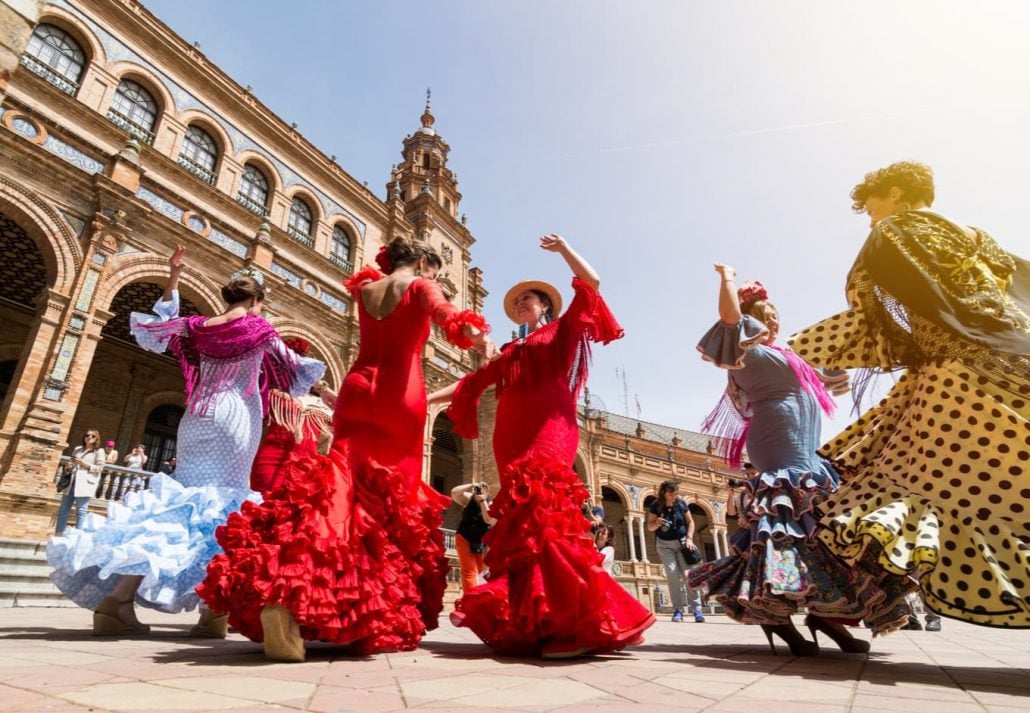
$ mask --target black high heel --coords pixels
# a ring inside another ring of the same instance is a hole
[[[833,640],[844,653],[869,653],[870,645],[868,641],[855,638],[851,633],[841,627],[839,628],[821,617],[808,614],[803,622],[817,642],[816,631],[820,631]]]
[[[783,640],[788,646],[792,655],[797,656],[814,656],[819,654],[819,647],[817,641],[809,641],[805,639],[792,623],[777,625],[761,625],[771,648],[773,655],[778,655],[772,638],[774,634]]]

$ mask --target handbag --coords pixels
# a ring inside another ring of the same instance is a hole
[[[701,563],[702,559],[700,548],[691,548],[686,545],[686,540],[681,540],[681,553],[687,565],[695,565]]]
[[[58,493],[64,492],[71,485],[74,469],[71,465],[66,465],[62,471],[56,483],[56,489]]]

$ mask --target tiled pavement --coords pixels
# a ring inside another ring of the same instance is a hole
[[[763,713],[900,710],[915,713],[1013,712],[1030,710],[1030,631],[999,631],[945,620],[942,633],[902,632],[875,641],[870,655],[847,655],[831,649],[819,658],[792,658],[782,646],[778,656],[771,656],[760,629],[712,616],[705,625],[660,622],[651,629],[644,645],[624,654],[565,662],[495,658],[469,633],[446,624],[426,638],[420,651],[355,659],[332,647],[314,645],[305,664],[269,664],[262,657],[260,646],[232,633],[227,641],[193,641],[185,635],[193,616],[163,616],[145,611],[142,618],[156,627],[148,639],[99,640],[88,635],[89,613],[73,609],[0,609],[0,711],[315,711],[320,712],[417,710],[448,711],[609,711],[613,713],[684,711]]]

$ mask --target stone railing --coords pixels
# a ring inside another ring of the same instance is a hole
[[[149,130],[139,125],[129,118],[112,108],[108,110],[107,115],[108,120],[126,131],[139,140],[147,144],[152,144],[154,139],[154,134]]]
[[[148,489],[151,477],[155,474],[148,471],[129,468],[113,465],[105,465],[102,470],[100,481],[94,494],[95,498],[106,500],[121,500],[127,492]],[[62,456],[54,479],[55,483],[59,480],[62,472],[71,459],[69,456]]]
[[[249,196],[241,191],[237,196],[237,202],[245,207],[252,212],[258,215],[265,215],[267,210],[266,206],[254,200]]]
[[[62,91],[72,96],[76,94],[78,87],[77,82],[72,81],[52,68],[40,62],[30,55],[26,53],[20,57],[20,64],[57,87]]]

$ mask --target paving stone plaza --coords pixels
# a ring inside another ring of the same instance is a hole
[[[1027,710],[1030,694],[1030,632],[989,629],[945,619],[942,633],[902,631],[876,641],[869,655],[846,655],[829,649],[819,658],[794,658],[783,647],[772,657],[759,628],[737,624],[715,615],[704,625],[659,623],[648,631],[646,644],[628,653],[563,662],[494,657],[471,633],[443,624],[415,652],[354,659],[341,649],[311,645],[306,664],[269,664],[258,645],[232,633],[225,641],[190,640],[186,635],[194,616],[142,616],[156,628],[148,639],[99,640],[89,634],[89,614],[76,609],[0,609],[0,711],[245,711],[382,712],[400,710],[465,711],[612,711],[704,711],[714,713],[908,711],[912,713],[1014,713]]]

